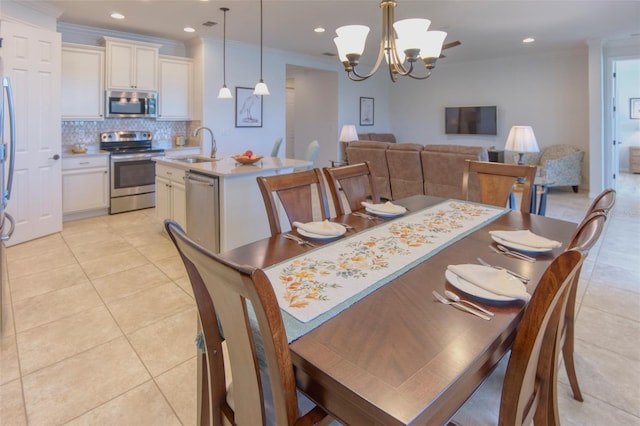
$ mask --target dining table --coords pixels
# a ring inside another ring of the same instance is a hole
[[[446,266],[457,264],[478,264],[478,256],[491,264],[507,268],[530,279],[526,287],[529,294],[533,293],[540,278],[551,261],[566,248],[576,227],[575,223],[518,211],[506,210],[411,267],[289,343],[297,386],[306,395],[341,423],[353,425],[407,425],[444,424],[492,371],[500,359],[509,351],[526,305],[523,301],[491,302],[474,299],[450,284],[445,277]],[[264,269],[304,254],[313,255],[315,250],[336,241],[313,240],[314,248],[276,235],[221,253],[222,258]],[[561,247],[535,255],[536,262],[530,262],[494,252],[490,246],[496,247],[489,230],[523,230],[561,242]],[[431,295],[434,290],[443,293],[449,290],[492,311],[496,315],[488,321],[439,302]],[[399,219],[365,217],[350,213],[330,220],[350,226],[342,238],[351,238],[369,229]],[[408,214],[439,205],[447,200],[436,197],[420,195],[392,202],[407,208]],[[301,237],[294,228],[290,233]]]

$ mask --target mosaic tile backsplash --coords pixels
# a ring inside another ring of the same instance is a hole
[[[199,125],[200,121],[158,121],[151,119],[106,119],[103,121],[63,121],[61,128],[61,139],[63,146],[71,146],[76,143],[83,143],[90,147],[92,145],[99,146],[99,134],[103,132],[118,131],[152,131],[154,142],[158,142],[173,141],[176,136],[183,136],[188,137]]]

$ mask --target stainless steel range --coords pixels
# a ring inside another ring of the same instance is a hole
[[[117,132],[106,132],[100,134],[100,149],[110,151],[110,206],[109,213],[112,214],[141,209],[155,207],[155,163],[151,158],[164,155],[164,150],[152,148],[152,133],[147,131],[119,131]]]

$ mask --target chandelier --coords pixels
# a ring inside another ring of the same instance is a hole
[[[371,72],[365,75],[357,73],[356,68],[364,50],[369,27],[362,25],[351,25],[340,27],[335,30],[338,36],[334,38],[339,57],[343,64],[349,78],[354,81],[362,81],[372,76],[378,69],[384,57],[388,65],[390,78],[394,82],[401,76],[407,76],[415,79],[422,80],[429,77],[437,59],[441,57],[441,50],[460,45],[459,40],[443,45],[447,33],[442,31],[428,31],[431,20],[419,18],[407,19],[394,22],[394,10],[397,4],[396,0],[384,0],[379,3],[382,10],[382,38],[378,58]],[[420,58],[426,67],[426,73],[417,74],[414,65]]]

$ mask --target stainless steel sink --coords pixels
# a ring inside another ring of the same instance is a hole
[[[174,161],[178,161],[188,163],[196,163],[211,162],[216,160],[214,159],[205,158],[197,157],[186,157],[184,158],[173,158]]]

